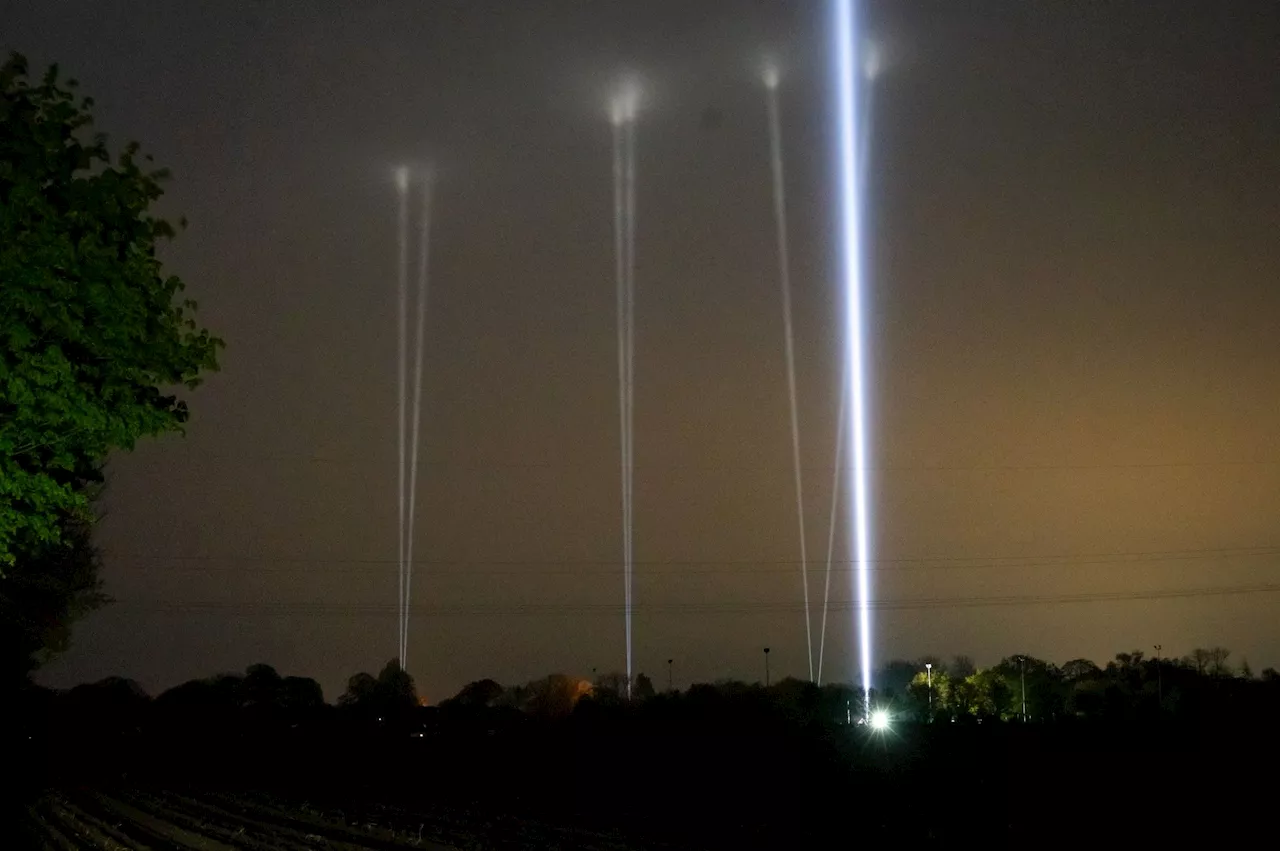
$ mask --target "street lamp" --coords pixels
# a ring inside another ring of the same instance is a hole
[[[668,658],[667,662],[668,666],[668,692],[673,691],[673,675],[672,673],[673,659]]]
[[[768,688],[770,684],[769,661],[770,647],[763,647],[765,670],[765,684]]]
[[[1156,659],[1158,679],[1158,695],[1159,709],[1163,710],[1162,685],[1162,670],[1161,657],[1162,645],[1157,643],[1154,647],[1156,654]]]
[[[930,714],[932,712],[932,696],[931,673],[932,663],[926,662],[925,665],[927,674],[929,705]]]
[[[1027,721],[1026,699],[1025,676],[1025,657],[1021,656],[1019,658],[1020,667],[1021,687],[1022,719],[1024,723]]]

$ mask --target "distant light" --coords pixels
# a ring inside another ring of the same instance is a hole
[[[873,730],[880,731],[884,731],[888,729],[890,724],[889,714],[883,710],[874,710],[870,717],[870,724]]]
[[[397,186],[400,191],[408,191],[410,173],[408,166],[401,166],[396,169],[395,176]]]

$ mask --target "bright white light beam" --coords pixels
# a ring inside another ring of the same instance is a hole
[[[839,396],[830,509],[826,566],[817,669],[817,684],[821,685],[830,594],[830,583],[833,564],[835,536],[840,499],[842,457],[845,439],[848,387],[848,375],[842,374],[839,380]],[[871,83],[879,76],[883,69],[882,49],[874,42],[866,42],[866,60],[863,64],[863,70],[867,83],[861,103],[861,140],[858,155],[858,170],[859,178],[865,187],[870,148],[870,134],[874,88]]]
[[[859,167],[860,118],[859,87],[861,68],[855,57],[859,43],[854,0],[833,0],[837,84],[838,146],[841,272],[845,290],[846,339],[849,386],[852,408],[850,444],[853,450],[852,483],[853,530],[855,538],[858,649],[865,706],[870,709],[872,655],[868,572],[870,556],[867,468],[865,342],[862,211],[863,181]]]

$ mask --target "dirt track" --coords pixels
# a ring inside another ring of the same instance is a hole
[[[308,804],[288,805],[260,795],[189,795],[141,790],[113,791],[78,789],[48,794],[29,809],[29,830],[38,845],[51,849],[153,849],[157,851],[203,851],[333,849],[340,851],[365,851],[369,849],[418,849],[422,851],[446,851],[450,849],[565,848],[619,851],[641,847],[615,836],[552,827],[510,819],[482,820],[462,814],[417,814],[384,808],[373,813],[347,814],[340,810],[324,811]]]

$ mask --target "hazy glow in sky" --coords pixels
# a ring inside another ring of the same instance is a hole
[[[852,521],[854,445],[842,269],[834,3],[383,2],[368,9],[337,0],[312,0],[306,16],[275,14],[270,4],[124,4],[111,15],[89,0],[8,5],[0,45],[77,77],[114,145],[135,138],[171,172],[161,212],[191,222],[162,258],[200,303],[200,318],[227,340],[222,370],[192,395],[188,433],[112,457],[99,536],[111,604],[76,627],[72,649],[40,675],[57,686],[122,674],[153,690],[257,662],[320,679],[332,700],[353,674],[386,664],[397,614],[398,445],[396,164],[430,152],[438,168],[426,331],[410,673],[434,700],[484,676],[507,683],[620,668],[619,416],[609,115],[601,85],[626,69],[645,75],[637,163],[635,446],[634,670],[655,677],[674,657],[675,683],[761,678],[764,644],[776,679],[808,674],[798,574],[786,369],[779,350],[777,265],[759,68],[743,69],[767,45],[786,74],[783,111],[797,387],[810,535],[826,531],[833,478],[842,476],[823,681],[849,681],[862,666]],[[849,6],[846,70],[859,71],[850,111],[860,172],[850,190],[862,203],[865,454],[872,663],[964,652],[983,666],[1015,651],[1063,662],[1162,644],[1169,655],[1220,644],[1258,670],[1277,663],[1274,592],[1244,591],[1275,581],[1280,371],[1274,354],[1280,299],[1275,187],[1280,180],[1275,4],[1149,4],[973,4],[870,0]],[[840,395],[846,400],[842,470],[832,470]]]

